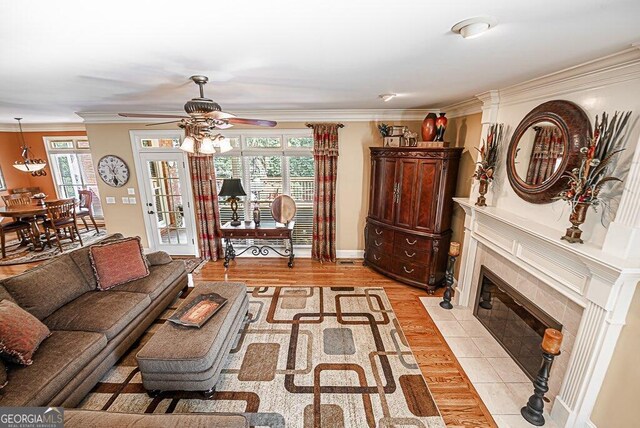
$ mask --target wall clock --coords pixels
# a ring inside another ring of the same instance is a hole
[[[120,158],[114,155],[106,155],[99,160],[98,165],[98,173],[102,180],[111,187],[120,187],[127,183],[130,176],[130,172],[126,163]]]

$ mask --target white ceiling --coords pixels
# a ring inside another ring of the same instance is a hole
[[[191,74],[205,74],[213,78],[205,93],[228,110],[400,108],[436,107],[467,98],[475,94],[532,78],[625,48],[639,40],[640,0],[465,0],[423,1],[339,0],[305,1],[297,0],[165,1],[12,0],[0,2],[0,123],[9,123],[16,116],[23,116],[26,122],[80,122],[74,111],[176,111],[198,91],[187,79]],[[498,25],[480,38],[467,41],[449,31],[452,25],[461,20],[480,15],[496,16]],[[386,103],[377,98],[381,93],[399,93],[398,97]]]

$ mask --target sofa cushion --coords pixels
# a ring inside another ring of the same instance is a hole
[[[146,255],[148,265],[151,266],[164,265],[172,262],[173,260],[169,254],[163,251],[159,251],[151,253]]]
[[[93,291],[84,294],[77,299],[61,308],[44,320],[45,324],[52,330],[88,331],[102,333],[110,340],[114,337],[150,305],[150,297],[144,294],[128,292],[114,291],[105,292]]]
[[[1,358],[0,360],[0,389],[4,388],[7,384],[8,383],[7,378],[7,371],[6,366],[3,360]]]
[[[148,294],[152,300],[156,299],[159,295],[171,285],[182,275],[186,274],[185,266],[183,262],[178,260],[164,265],[151,266],[149,276],[126,283],[118,286],[113,289],[115,291],[127,291]]]
[[[37,318],[42,320],[64,305],[91,290],[80,271],[67,253],[53,259],[49,262],[28,270],[21,274],[5,279],[2,283],[7,290],[18,304]]]
[[[250,426],[245,416],[238,414],[219,413],[163,414],[142,414],[109,412],[69,409],[64,410],[64,428],[82,428],[86,427],[99,428],[110,428],[114,427],[127,428],[155,428],[159,427],[168,428],[244,428]]]
[[[15,303],[15,301],[13,298],[3,285],[0,285],[0,301],[5,300],[5,299]]]
[[[71,258],[75,263],[81,272],[87,283],[91,289],[97,289],[97,283],[89,255],[90,247],[81,247],[68,253]],[[94,245],[97,244],[117,241],[125,238],[121,233],[117,233],[115,234],[109,235],[100,240],[95,242]]]
[[[41,406],[50,401],[58,392],[106,346],[107,341],[104,335],[98,333],[67,331],[53,331],[50,337],[44,341],[35,356],[31,366],[10,366],[8,373],[8,383],[2,390],[0,394],[0,406]]]
[[[143,252],[139,237],[135,237],[113,242],[91,246],[89,253],[96,278],[98,290],[107,290],[117,285],[123,284],[136,279],[143,278],[149,275],[149,269],[145,258]]]
[[[43,340],[49,336],[50,332],[46,325],[29,313],[14,303],[7,300],[0,301],[0,355],[9,361],[24,365],[31,365],[33,355]]]

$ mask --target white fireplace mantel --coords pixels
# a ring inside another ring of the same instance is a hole
[[[499,208],[474,206],[475,200],[464,198],[453,198],[465,211],[465,234],[456,296],[458,305],[469,306],[472,293],[477,284],[472,283],[479,243],[484,245],[539,279],[584,309],[571,357],[561,388],[551,413],[554,420],[559,426],[580,427],[587,425],[630,305],[636,287],[640,279],[640,259],[623,259],[590,244],[571,244],[560,240],[561,232]]]

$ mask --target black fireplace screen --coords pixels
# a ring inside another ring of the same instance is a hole
[[[562,325],[484,266],[482,266],[480,277],[479,291],[474,314],[533,381],[539,368],[541,357],[540,345],[546,328],[553,328],[561,330]]]

